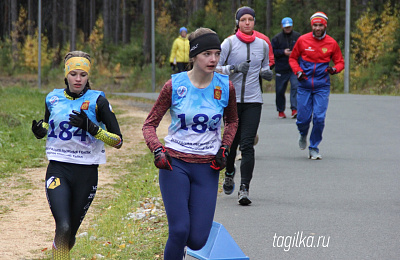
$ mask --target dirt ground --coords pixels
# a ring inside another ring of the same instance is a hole
[[[46,168],[24,169],[22,174],[17,172],[13,177],[6,179],[0,181],[0,209],[6,212],[0,215],[0,260],[17,260],[39,259],[45,256],[46,252],[51,249],[55,226],[46,198],[44,186],[44,179]],[[149,104],[144,109],[143,104],[139,106],[134,107],[131,101],[115,100],[110,100],[111,104],[117,107],[124,112],[117,116],[119,120],[125,117],[132,117],[136,119],[138,125],[121,126],[121,130],[124,140],[124,144],[121,149],[107,148],[107,163],[105,166],[101,165],[99,169],[99,177],[98,190],[92,207],[96,207],[96,201],[100,201],[110,187],[110,184],[118,177],[113,175],[109,169],[120,164],[120,159],[137,150],[141,153],[143,150],[133,148],[138,145],[143,146],[143,138],[141,130],[141,125],[146,117],[151,106]],[[78,233],[83,232],[90,222],[92,216],[90,209]],[[167,128],[167,123],[162,123],[157,132],[161,134],[166,134]],[[23,184],[27,182],[31,183],[32,189],[27,190]]]

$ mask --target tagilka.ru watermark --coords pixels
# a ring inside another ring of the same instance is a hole
[[[301,248],[299,247],[308,248],[316,248],[321,247],[325,248],[329,247],[330,236],[319,236],[314,233],[304,234],[302,230],[294,233],[294,235],[286,236],[277,235],[277,233],[274,234],[273,239],[273,247],[279,248],[283,248],[287,252],[292,248]]]

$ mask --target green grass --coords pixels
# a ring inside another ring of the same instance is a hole
[[[0,178],[8,177],[11,172],[18,172],[21,168],[43,166],[46,162],[43,158],[45,139],[37,140],[33,135],[31,131],[32,119],[40,120],[44,115],[44,104],[45,94],[39,92],[28,88],[14,87],[8,88],[0,88],[0,102],[1,106],[0,115],[0,123],[2,127],[0,129]]]
[[[167,221],[164,212],[160,193],[158,185],[158,170],[154,167],[152,154],[148,153],[144,155],[135,156],[132,164],[125,166],[129,174],[120,178],[114,186],[114,190],[117,191],[117,196],[112,196],[107,200],[101,201],[99,206],[95,210],[89,213],[96,215],[86,234],[78,238],[76,245],[71,252],[71,258],[80,259],[93,259],[93,257],[101,255],[109,259],[162,259],[161,256],[167,237]],[[135,219],[135,216],[141,216],[145,209],[149,209],[149,212],[154,211],[141,219]],[[102,192],[100,187],[98,192]]]

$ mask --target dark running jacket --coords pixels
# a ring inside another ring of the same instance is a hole
[[[272,42],[273,51],[275,59],[275,69],[276,73],[287,73],[292,71],[290,66],[289,63],[289,56],[285,55],[284,50],[287,49],[293,50],[293,48],[296,42],[300,36],[300,33],[293,31],[291,33],[287,34],[282,31],[276,35],[272,38]]]

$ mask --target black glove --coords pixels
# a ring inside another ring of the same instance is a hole
[[[297,77],[299,81],[307,80],[308,78],[303,72],[299,71],[298,73],[297,71]]]
[[[71,111],[74,113],[69,115],[69,124],[71,125],[82,129],[94,136],[96,135],[99,129],[99,126],[98,126],[91,121],[87,116],[85,112],[81,109],[81,111],[79,112],[75,110]]]
[[[154,163],[157,168],[162,169],[171,170],[173,169],[171,165],[172,161],[172,159],[171,157],[165,148],[165,147],[162,146],[154,150]]]
[[[273,73],[272,70],[263,70],[265,71],[261,71],[260,76],[264,79],[268,81],[271,81],[273,77]]]
[[[32,131],[33,133],[37,139],[41,139],[46,136],[47,132],[47,129],[42,126],[43,120],[44,119],[42,119],[37,122],[36,120],[33,120],[32,125]]]
[[[245,61],[241,63],[236,66],[234,66],[234,73],[240,72],[244,74],[247,74],[249,70],[250,66],[250,60],[246,60],[248,61]]]
[[[332,67],[334,68],[330,67],[328,67],[325,71],[332,75],[337,73],[336,68]]]
[[[215,170],[219,171],[223,170],[226,166],[227,160],[228,154],[229,156],[229,150],[228,152],[229,147],[225,145],[224,145],[222,146],[221,146],[216,155],[216,157],[211,163],[210,167]]]

